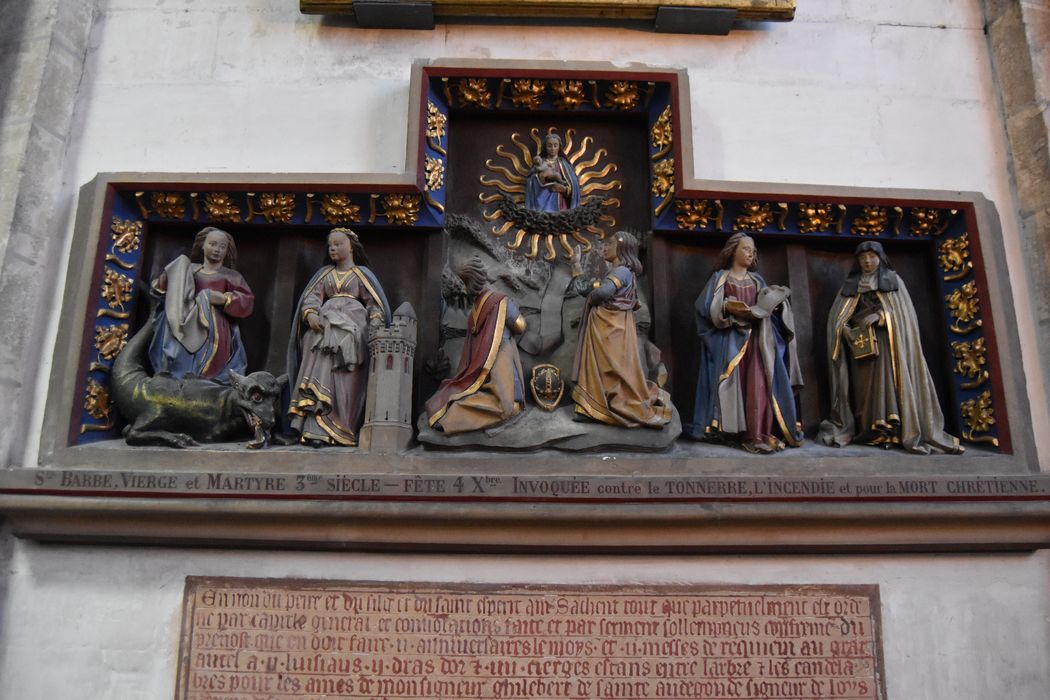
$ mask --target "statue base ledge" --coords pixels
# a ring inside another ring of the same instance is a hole
[[[493,428],[449,435],[428,426],[426,414],[421,415],[417,423],[419,442],[428,447],[459,449],[473,448],[518,451],[553,449],[568,451],[591,451],[624,450],[635,452],[663,451],[669,449],[683,430],[677,410],[673,408],[672,420],[660,430],[642,427],[631,429],[578,419],[572,404],[549,412],[531,406],[507,423]]]

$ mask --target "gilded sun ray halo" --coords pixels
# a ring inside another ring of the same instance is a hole
[[[506,247],[531,259],[541,258],[546,261],[569,260],[572,256],[574,244],[579,244],[585,252],[591,249],[593,240],[601,240],[616,227],[621,200],[611,194],[623,188],[622,180],[615,178],[619,166],[609,160],[607,148],[595,148],[593,136],[579,138],[572,127],[559,134],[557,127],[550,127],[543,131],[533,127],[525,138],[518,132],[510,134],[509,143],[496,146],[494,157],[484,160],[485,172],[479,178],[483,218],[491,225],[490,234],[499,239],[510,234]],[[533,167],[537,154],[541,153],[546,135],[556,132],[562,139],[561,154],[574,170],[579,184],[580,207],[564,212],[531,212],[537,216],[523,216],[528,176]]]

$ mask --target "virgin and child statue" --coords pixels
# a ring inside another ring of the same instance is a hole
[[[574,208],[580,205],[580,184],[574,168],[562,152],[562,138],[556,133],[552,132],[547,134],[543,142],[543,149],[534,156],[533,165],[526,179],[525,204],[528,209],[550,212],[556,212]]]

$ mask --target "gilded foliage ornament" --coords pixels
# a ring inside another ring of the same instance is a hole
[[[852,228],[853,232],[862,235],[866,235],[877,236],[885,232],[889,219],[889,213],[887,207],[877,206],[864,206],[861,215],[854,219]]]
[[[428,101],[426,138],[435,140],[440,143],[446,132],[447,116],[432,102]]]
[[[651,129],[650,137],[651,147],[657,151],[653,156],[654,160],[661,158],[669,152],[673,145],[673,132],[672,113],[671,106],[667,105]]]
[[[360,221],[360,206],[354,203],[348,194],[326,194],[323,198],[320,209],[322,215],[330,225],[356,223]]]
[[[392,193],[382,196],[383,212],[389,223],[396,225],[414,225],[418,219],[421,203],[419,195]]]
[[[143,221],[122,220],[114,216],[111,227],[111,235],[114,242],[113,245],[114,249],[125,254],[133,252],[139,248],[143,229]]]
[[[94,343],[100,357],[111,361],[124,347],[127,341],[129,329],[129,323],[104,326],[96,326]]]
[[[538,109],[542,104],[544,94],[546,90],[546,81],[525,79],[513,80],[511,92],[511,100],[514,107],[523,107],[531,110]]]
[[[969,246],[968,233],[956,238],[950,238],[943,241],[939,247],[939,262],[945,273],[944,280],[949,281],[959,279],[966,275],[972,267],[968,250]]]
[[[977,433],[987,432],[996,422],[990,391],[986,390],[976,397],[963,402],[960,406],[961,412],[968,429],[965,434],[966,439],[972,441],[978,441]]]
[[[640,97],[638,84],[630,81],[613,81],[605,95],[606,99],[611,107],[623,111],[627,111],[634,108],[638,105]]]
[[[574,80],[556,80],[551,83],[552,90],[556,96],[554,104],[559,110],[573,110],[578,108],[586,101],[586,97],[582,81]]]
[[[654,196],[661,197],[666,197],[674,191],[674,158],[668,158],[654,164],[652,171],[652,182],[651,191]]]
[[[954,320],[950,327],[952,331],[962,334],[968,333],[981,325],[981,321],[978,317],[980,313],[980,302],[977,292],[977,287],[975,281],[969,281],[945,297],[950,313]]]
[[[134,282],[132,278],[106,268],[102,286],[101,293],[103,298],[110,308],[123,310],[125,302],[130,301],[134,288]]]
[[[432,191],[440,190],[444,184],[444,165],[442,160],[428,155],[425,161],[425,190]]]
[[[479,107],[487,109],[491,107],[492,96],[489,90],[487,80],[479,78],[466,78],[459,81],[457,85],[457,91],[460,102],[460,106],[467,107]]]
[[[774,217],[770,203],[762,203],[755,201],[745,201],[742,206],[742,211],[737,216],[734,222],[733,231],[760,231],[772,224]]]
[[[909,226],[909,234],[915,236],[925,236],[932,235],[940,228],[940,211],[932,208],[913,208],[910,212],[911,220]]]
[[[261,193],[259,197],[259,210],[252,213],[262,215],[268,223],[290,223],[294,215],[295,205],[295,195],[286,193]]]
[[[219,222],[240,222],[242,218],[240,209],[233,201],[232,196],[226,193],[209,193],[205,195],[204,206],[205,212],[209,220]]]
[[[953,354],[955,361],[954,370],[958,375],[976,380],[962,384],[963,389],[975,388],[988,379],[988,373],[983,369],[986,362],[985,338],[979,338],[970,342],[956,341],[951,343]]]
[[[708,200],[679,200],[675,202],[676,212],[676,222],[679,229],[687,230],[691,229],[706,228],[709,224],[711,219],[716,216],[715,211]]]
[[[103,384],[94,379],[88,379],[86,391],[84,407],[90,416],[98,420],[104,420],[108,419],[112,410],[112,407],[108,390]]]
[[[170,193],[154,192],[151,196],[151,204],[157,215],[163,218],[180,219],[184,217],[186,212],[185,200],[182,195],[175,193]]]
[[[844,206],[827,203],[803,203],[798,204],[799,228],[800,233],[824,232],[829,231],[834,227],[841,231],[840,225],[844,214]]]
[[[912,218],[909,227],[909,234],[916,236],[940,236],[945,233],[959,210],[958,209],[942,210],[930,208],[913,208],[910,213]]]

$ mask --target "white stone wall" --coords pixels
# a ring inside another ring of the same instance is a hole
[[[1048,401],[1034,340],[1003,135],[979,0],[801,0],[795,22],[735,31],[727,37],[672,36],[607,29],[441,27],[431,32],[357,30],[298,13],[296,0],[102,0],[85,67],[65,166],[67,182],[77,186],[102,171],[396,173],[403,168],[410,65],[419,57],[600,60],[690,69],[696,176],[713,179],[982,191],[998,205],[1017,306],[1035,430],[1043,464],[1050,462]],[[435,581],[637,583],[876,583],[881,585],[888,692],[893,699],[1045,699],[1050,693],[1050,554],[1020,555],[561,558],[318,554],[39,545],[1,537],[0,697],[135,700],[173,695],[182,586],[185,574]],[[39,372],[33,429],[39,433],[48,366]],[[24,464],[34,464],[38,434],[30,434]]]

